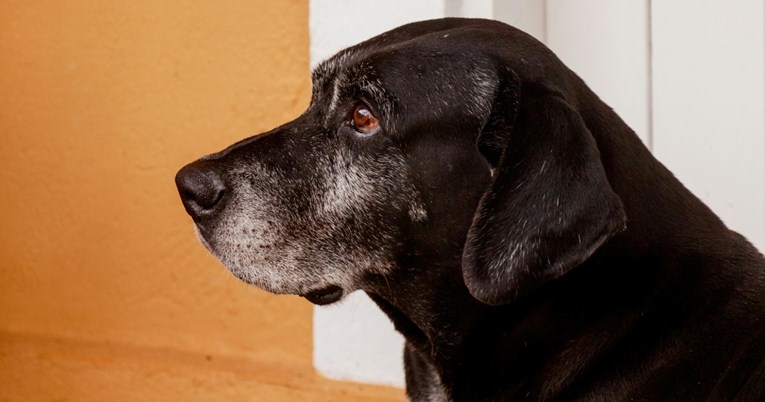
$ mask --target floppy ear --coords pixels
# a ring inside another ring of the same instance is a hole
[[[626,218],[622,203],[608,182],[596,143],[580,115],[553,90],[544,88],[519,95],[517,84],[499,93],[499,99],[479,139],[479,147],[493,168],[493,180],[481,199],[468,234],[462,258],[464,280],[471,294],[480,301],[490,304],[507,303],[550,280],[561,276],[587,259],[608,239],[625,228]]]

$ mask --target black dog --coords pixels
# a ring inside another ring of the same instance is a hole
[[[444,19],[406,25],[340,52],[314,70],[312,99],[308,110],[294,121],[186,166],[176,178],[185,207],[196,223],[202,242],[239,278],[272,292],[301,295],[316,304],[330,304],[355,289],[365,290],[407,339],[405,354],[408,396],[414,401],[483,401],[542,400],[757,401],[765,396],[765,260],[747,240],[729,229],[650,154],[630,128],[542,44],[512,27],[488,20]]]

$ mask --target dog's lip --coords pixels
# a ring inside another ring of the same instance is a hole
[[[343,289],[338,286],[334,285],[330,285],[319,289],[313,290],[301,295],[303,297],[312,303],[318,305],[325,305],[333,303],[341,299],[343,295]]]

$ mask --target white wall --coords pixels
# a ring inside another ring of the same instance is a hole
[[[392,1],[310,0],[311,66],[342,48],[407,22],[446,16],[492,17],[522,29],[544,42],[635,130],[643,140],[686,186],[708,204],[732,228],[747,236],[761,250],[765,250],[765,0],[454,0]],[[388,320],[365,295],[355,293],[340,306],[316,307],[314,315],[314,365],[321,373],[333,378],[397,385],[403,385],[402,340]],[[375,18],[364,18],[373,12]]]
[[[675,0],[653,2],[651,23],[653,48],[653,100],[654,154],[692,191],[703,200],[732,228],[747,236],[761,250],[765,250],[765,71],[765,0],[710,1]]]

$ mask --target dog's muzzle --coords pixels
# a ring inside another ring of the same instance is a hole
[[[210,163],[206,161],[197,161],[183,167],[177,174],[175,180],[181,199],[188,214],[193,218],[196,223],[200,223],[200,221],[211,217],[222,208],[227,191],[224,183],[220,176],[214,171]]]

